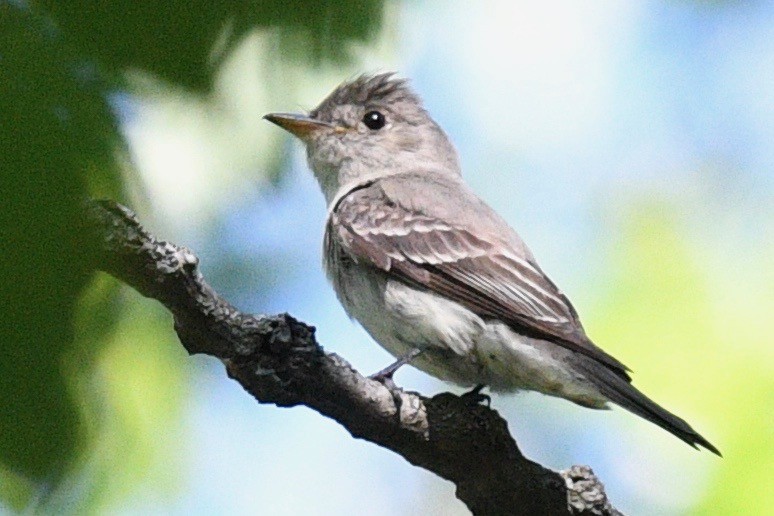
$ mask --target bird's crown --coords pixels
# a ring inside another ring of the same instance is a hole
[[[421,104],[420,98],[409,88],[406,79],[396,78],[394,71],[375,75],[362,75],[351,81],[343,83],[338,87],[314,110],[309,115],[316,119],[318,114],[330,113],[335,106],[346,105],[373,106],[383,104],[389,105],[401,103]]]

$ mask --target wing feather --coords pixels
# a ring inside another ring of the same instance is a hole
[[[483,317],[500,319],[521,333],[547,340],[592,357],[628,379],[627,368],[617,360],[593,344],[585,334],[575,311],[569,301],[533,261],[521,242],[515,244],[498,234],[488,218],[452,223],[432,214],[402,205],[399,199],[391,198],[386,189],[377,181],[354,190],[341,198],[330,214],[325,239],[336,238],[338,245],[357,263],[368,263],[382,270],[391,272],[404,281],[429,289],[457,301]]]

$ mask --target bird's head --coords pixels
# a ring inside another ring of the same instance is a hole
[[[423,108],[421,100],[408,86],[405,80],[395,78],[391,72],[372,76],[361,76],[336,88],[320,105],[307,114],[272,113],[264,117],[302,139],[306,146],[308,161],[329,202],[335,197],[341,187],[363,179],[408,172],[431,171],[459,176],[460,170],[456,152],[446,135]]]

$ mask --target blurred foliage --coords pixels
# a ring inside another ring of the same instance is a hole
[[[0,170],[2,174],[3,205],[0,214],[4,248],[0,258],[0,304],[3,308],[0,338],[2,357],[0,364],[0,391],[4,401],[0,416],[0,459],[5,466],[38,480],[52,480],[71,457],[81,432],[76,404],[68,392],[62,370],[62,357],[74,343],[72,319],[78,297],[91,275],[83,257],[90,251],[76,223],[81,201],[89,191],[87,175],[101,175],[102,194],[119,195],[118,173],[112,162],[118,133],[104,98],[104,87],[92,66],[76,57],[60,32],[44,18],[4,2],[0,6]]]
[[[92,0],[39,0],[31,3],[46,9],[57,23],[72,39],[82,53],[114,71],[136,68],[147,71],[174,84],[182,85],[197,91],[206,91],[211,85],[212,75],[221,59],[248,31],[261,27],[275,27],[286,40],[283,51],[292,50],[299,57],[310,58],[318,62],[324,59],[340,60],[346,57],[346,44],[354,40],[367,41],[377,34],[381,25],[383,0],[267,0],[261,1],[239,0],[173,0],[162,2],[123,0],[96,1]],[[299,35],[303,38],[297,44],[293,43]]]
[[[771,440],[774,382],[771,366],[774,352],[765,340],[773,293],[771,285],[750,271],[714,270],[702,255],[705,245],[695,248],[690,244],[697,241],[685,231],[677,207],[668,203],[635,203],[626,211],[626,222],[612,257],[612,288],[600,308],[592,336],[599,342],[612,344],[608,348],[626,364],[637,364],[633,382],[651,397],[687,420],[722,451],[724,459],[711,458],[702,465],[710,481],[696,514],[766,514],[774,501],[774,496],[764,480],[774,459],[774,448],[767,444]],[[770,263],[753,263],[753,270],[765,271],[770,278],[774,268]],[[698,421],[694,414],[722,414],[727,415]]]
[[[0,0],[0,182],[4,196],[0,217],[4,245],[0,260],[0,304],[4,309],[0,331],[0,396],[0,498],[15,509],[23,509],[44,485],[53,508],[69,506],[68,496],[91,501],[92,507],[105,507],[105,494],[79,487],[66,495],[57,488],[65,472],[80,468],[67,482],[81,475],[111,477],[111,485],[130,491],[138,471],[148,470],[147,457],[165,455],[148,443],[156,424],[168,424],[180,396],[168,396],[182,385],[181,376],[164,367],[168,350],[151,336],[158,331],[152,321],[165,320],[160,312],[127,328],[116,322],[142,310],[136,300],[128,310],[118,299],[118,285],[103,278],[95,283],[88,264],[89,246],[78,226],[80,202],[88,195],[122,199],[122,179],[117,159],[124,147],[107,99],[124,84],[122,74],[129,69],[140,69],[175,85],[206,93],[220,61],[240,38],[255,27],[274,27],[284,50],[275,57],[300,57],[312,64],[328,59],[344,59],[348,41],[366,40],[378,34],[382,17],[382,0],[225,2],[200,0],[160,2],[57,0],[14,2]],[[125,461],[135,449],[123,443],[148,444],[136,463]]]
[[[153,486],[153,491],[162,493],[176,488],[181,476],[168,474],[181,469],[183,422],[186,394],[185,369],[181,367],[188,357],[171,330],[171,316],[158,303],[151,303],[129,288],[116,289],[117,281],[100,273],[82,300],[75,316],[76,342],[99,341],[102,347],[92,362],[93,367],[87,371],[82,370],[84,350],[77,350],[66,357],[65,366],[73,390],[91,402],[80,407],[88,440],[79,450],[77,468],[40,503],[46,513],[81,512],[86,508],[95,515],[108,512],[117,504],[132,497],[139,486]],[[110,332],[105,334],[102,318],[94,315],[105,311],[105,291],[113,292],[109,304],[116,313]]]

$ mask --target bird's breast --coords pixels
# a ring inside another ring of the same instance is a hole
[[[413,347],[425,351],[412,364],[436,377],[467,385],[475,384],[482,377],[475,352],[475,342],[484,331],[485,323],[481,318],[464,307],[437,294],[411,286],[383,271],[365,263],[357,263],[347,254],[332,235],[326,233],[324,267],[338,297],[348,315],[359,322],[368,333],[384,348],[395,357],[406,355]]]

